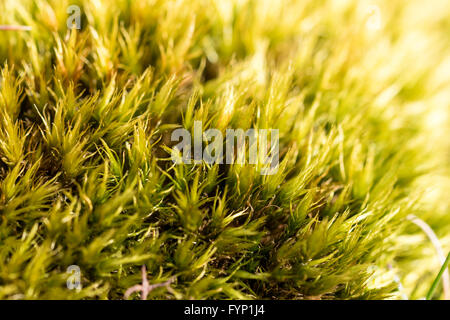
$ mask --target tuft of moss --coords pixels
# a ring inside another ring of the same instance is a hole
[[[150,299],[388,299],[424,297],[441,266],[428,237],[405,217],[412,214],[422,219],[433,229],[447,253],[450,247],[450,204],[446,193],[450,184],[450,122],[449,118],[450,80],[449,2],[444,0],[416,1],[363,1],[177,0],[116,0],[5,0],[0,3],[0,25],[27,27],[0,29],[0,299],[122,299],[127,289],[153,285],[144,295]],[[174,165],[170,158],[172,129],[183,127],[191,131],[195,120],[203,121],[204,129],[279,129],[280,166],[276,174],[263,176],[255,165],[193,163]],[[67,29],[68,6],[77,5],[81,13],[81,29]],[[72,275],[66,269],[74,264],[80,269],[81,290],[70,290],[66,283]],[[433,298],[443,298],[443,287],[437,286]],[[131,298],[141,298],[140,290],[127,290]]]

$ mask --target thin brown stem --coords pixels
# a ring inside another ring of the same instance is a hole
[[[18,25],[0,25],[0,31],[30,31],[32,30],[30,26]]]
[[[124,295],[124,298],[128,300],[129,296],[135,292],[141,291],[141,300],[146,300],[149,293],[153,290],[159,287],[166,287],[172,283],[175,279],[175,277],[170,278],[170,279],[164,282],[150,285],[148,281],[147,276],[146,266],[144,265],[143,265],[141,270],[142,278],[142,284],[138,285],[135,285],[127,289]]]

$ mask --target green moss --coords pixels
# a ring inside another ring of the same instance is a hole
[[[0,3],[0,25],[27,25],[32,30],[0,30],[0,299],[38,299],[123,298],[127,289],[142,283],[141,267],[145,265],[149,284],[161,284],[147,294],[150,299],[245,299],[372,299],[424,297],[441,266],[426,235],[405,218],[410,214],[418,215],[433,228],[447,251],[450,246],[449,201],[445,191],[450,187],[448,102],[450,98],[449,55],[450,44],[445,23],[450,19],[449,2],[380,1],[378,8],[361,1],[149,1],[99,1],[7,0]],[[203,121],[204,128],[280,129],[280,165],[277,174],[264,177],[257,165],[173,164],[170,158],[172,129],[183,127],[191,131],[195,120]],[[81,30],[67,30],[67,7],[73,3],[81,8]],[[69,265],[80,267],[82,290],[69,290],[66,286]],[[437,288],[434,298],[442,298],[442,288]]]

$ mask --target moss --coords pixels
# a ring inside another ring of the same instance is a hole
[[[439,269],[439,262],[425,234],[405,217],[413,213],[431,225],[447,251],[450,246],[450,221],[447,191],[449,184],[449,44],[446,25],[450,18],[449,2],[379,1],[377,7],[361,1],[143,1],[97,1],[7,0],[0,3],[0,24],[28,26],[30,30],[0,30],[0,299],[64,299],[99,298],[122,299],[128,288],[139,288],[144,278],[154,288],[144,294],[151,299],[257,299],[387,299],[424,297]],[[173,165],[171,131],[181,127],[192,130],[194,121],[202,121],[205,129],[279,129],[279,169],[274,175],[261,175],[258,165],[192,163]],[[74,4],[81,9],[81,29],[67,30],[68,6]],[[82,290],[70,290],[65,284],[72,274],[65,272],[71,264],[80,267]],[[437,289],[433,298],[442,298],[442,288]],[[141,293],[130,290],[131,298],[139,298]]]

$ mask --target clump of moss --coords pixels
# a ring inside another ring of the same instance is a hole
[[[145,294],[150,299],[245,299],[371,299],[424,297],[440,266],[426,235],[405,217],[413,213],[430,225],[447,251],[450,246],[449,202],[445,192],[449,184],[448,104],[450,95],[448,20],[450,13],[448,1],[378,1],[376,6],[364,1],[227,1],[199,0],[177,1],[155,0],[127,1],[7,0],[0,3],[2,25],[27,26],[29,30],[0,30],[0,299],[38,299],[123,298],[126,290],[140,284],[145,269],[149,284],[161,284]],[[180,127],[191,130],[196,119],[202,121],[205,128],[279,129],[280,167],[275,175],[261,175],[256,165],[220,164],[174,164],[170,159],[170,131]],[[68,5],[77,5],[81,10],[81,29],[67,30]],[[79,266],[82,290],[67,289],[68,266]],[[442,298],[442,288],[437,289],[433,298]],[[130,296],[139,299],[139,291]]]

